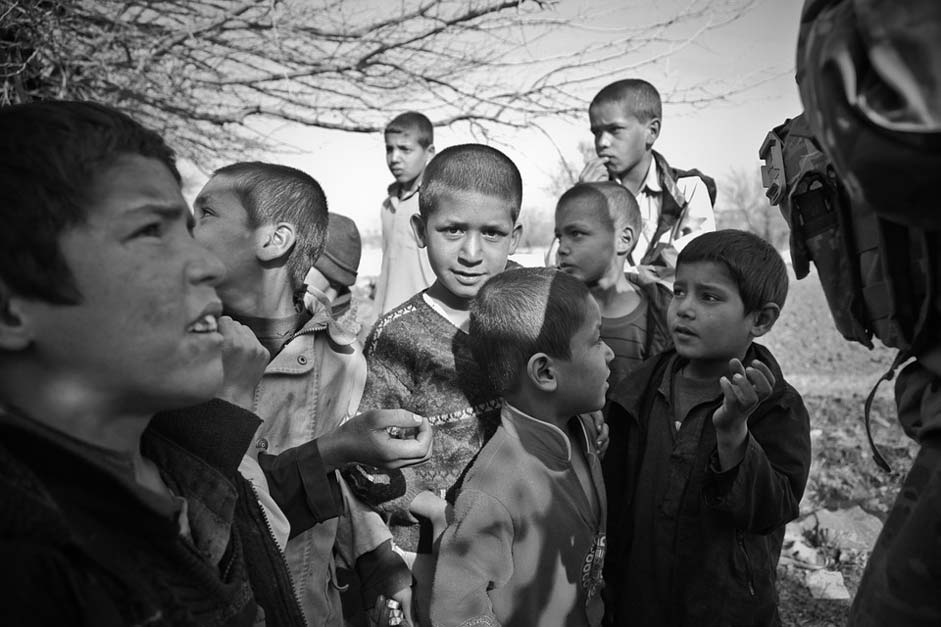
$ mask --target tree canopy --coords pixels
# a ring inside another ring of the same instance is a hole
[[[586,101],[603,82],[631,75],[695,41],[700,34],[738,18],[755,0],[687,0],[647,4],[640,21],[637,4],[536,0],[0,0],[0,105],[46,98],[90,99],[114,105],[164,134],[181,155],[194,158],[235,156],[248,147],[268,147],[262,120],[357,132],[377,132],[395,113],[414,108],[424,111],[436,125],[466,124],[481,134],[494,125],[533,126],[550,116],[584,115]],[[674,100],[700,100],[717,97],[706,84],[667,94]]]

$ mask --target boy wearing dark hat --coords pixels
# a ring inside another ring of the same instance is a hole
[[[362,247],[360,234],[354,221],[345,216],[331,212],[328,215],[328,227],[325,247],[323,252],[305,277],[307,292],[304,297],[305,306],[311,311],[316,300],[324,300],[329,304],[329,308],[334,319],[339,320],[345,316],[350,322],[355,321],[355,311],[352,311],[351,288],[356,282]]]

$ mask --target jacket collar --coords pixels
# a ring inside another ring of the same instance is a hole
[[[633,373],[629,379],[629,384],[622,383],[610,398],[611,403],[619,406],[637,418],[636,414],[640,409],[640,402],[652,383],[651,379],[657,367],[664,360],[670,360],[665,367],[674,371],[685,364],[686,360],[677,354],[674,347],[657,357],[650,359],[638,370]],[[770,396],[758,408],[780,403],[787,390],[787,385],[780,367],[778,363],[769,350],[760,344],[753,341],[745,356],[746,363],[756,359],[760,360],[768,366],[775,378],[775,383]],[[666,377],[668,371],[665,370],[663,376]]]
[[[567,433],[556,426],[533,417],[504,401],[501,413],[502,424],[506,431],[521,442],[526,450],[537,457],[552,468],[560,469],[571,465],[572,443]],[[579,425],[584,430],[584,426],[579,418]],[[589,441],[586,435],[585,441]]]

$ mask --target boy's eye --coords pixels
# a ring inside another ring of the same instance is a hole
[[[503,233],[499,231],[495,230],[484,230],[483,233],[484,237],[491,240],[496,240],[502,237]]]
[[[131,238],[148,237],[160,237],[163,231],[162,224],[158,222],[150,223],[138,229],[131,234]]]
[[[702,294],[702,299],[707,302],[716,302],[720,300],[720,299],[717,295],[707,292]]]
[[[199,211],[199,216],[200,220],[217,215],[210,208],[206,207],[202,207]]]

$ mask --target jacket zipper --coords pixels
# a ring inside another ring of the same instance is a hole
[[[286,555],[284,551],[280,549],[276,540],[274,532],[264,508],[259,501],[257,490],[252,482],[247,482],[251,489],[262,518],[264,520],[267,531],[274,545],[278,547],[279,553],[284,564],[284,569],[291,587],[292,593],[299,608],[303,611],[301,607],[301,603],[297,588],[290,569],[288,566]]]
[[[745,557],[746,573],[747,577],[748,589],[751,596],[755,596],[755,590],[749,555],[745,543],[744,532],[740,530],[736,530],[736,535],[738,543]]]

